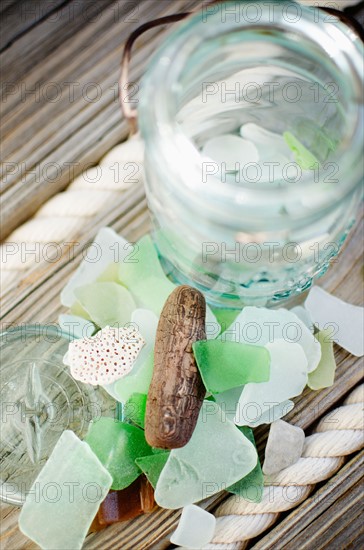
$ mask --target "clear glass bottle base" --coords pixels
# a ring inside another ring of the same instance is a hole
[[[19,327],[0,334],[1,367],[0,386],[1,414],[0,418],[1,430],[0,462],[1,466],[0,491],[0,499],[10,504],[19,505],[23,504],[27,493],[52,451],[63,431],[69,429],[81,438],[86,434],[90,421],[104,412],[113,408],[114,402],[98,389],[75,381],[63,364],[63,357],[68,348],[69,338],[56,327],[33,325]]]

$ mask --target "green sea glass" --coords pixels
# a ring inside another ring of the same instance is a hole
[[[184,447],[172,450],[166,464],[161,473],[156,486],[155,497],[156,503],[165,508],[176,509],[201,500],[218,492],[233,484],[254,469],[257,463],[257,454],[254,446],[226,416],[217,404],[210,401],[204,401],[196,427],[190,440]]]
[[[169,281],[164,272],[159,261],[158,255],[150,236],[146,235],[136,243],[135,251],[129,261],[124,261],[119,264],[119,274],[120,282],[128,288],[135,298],[139,305],[152,310],[155,314],[159,315],[166,300],[175,287],[173,283]]]
[[[108,326],[115,326],[122,327],[130,322],[132,312],[136,307],[135,303],[129,291],[124,287],[116,283],[110,282],[97,282],[75,289],[74,292],[83,309],[88,313],[94,323],[101,328]]]
[[[195,342],[192,347],[199,370],[207,391],[216,394],[226,391],[232,388],[244,385],[250,382],[265,382],[269,380],[269,374],[270,356],[268,351],[264,347],[219,340],[203,340]]]
[[[147,394],[152,377],[154,365],[153,351],[140,367],[136,366],[130,373],[114,383],[113,388],[114,393],[118,400],[125,404],[133,393]]]
[[[308,385],[311,389],[316,390],[332,386],[334,382],[336,368],[336,364],[333,347],[332,334],[332,328],[320,331],[316,335],[316,339],[320,342],[321,348],[321,359],[317,368],[312,372],[308,374]]]
[[[138,457],[145,456],[152,453],[152,449],[147,443],[145,439],[143,430],[129,424],[105,417],[103,417],[91,424],[89,431],[85,439],[101,462],[110,473],[113,479],[112,485],[112,489],[119,490],[123,489],[130,485],[141,473],[135,462]]]
[[[155,488],[161,473],[168,459],[170,452],[161,450],[161,451],[154,454],[143,457],[137,458],[136,461],[137,466],[142,470],[153,487]]]
[[[130,397],[125,404],[123,408],[123,417],[124,421],[134,424],[144,429],[146,408],[147,395],[139,393],[133,393]]]
[[[307,372],[313,371],[317,366],[321,357],[321,348],[319,343],[306,326],[293,312],[283,308],[275,310],[262,307],[246,306],[239,314],[233,324],[219,337],[223,342],[227,341],[231,341],[260,346],[265,346],[280,339],[301,345],[307,358],[308,363],[307,368]]]
[[[221,331],[223,332],[233,323],[240,312],[240,310],[236,309],[223,308],[219,308],[215,307],[217,308],[212,308],[212,311],[221,327]]]
[[[118,264],[115,262],[109,264],[103,272],[97,277],[96,281],[99,282],[112,282],[117,283],[119,282],[118,273],[119,269],[118,268]]]
[[[86,443],[80,441],[74,433],[67,430],[60,437],[51,455],[35,481],[20,512],[19,523],[20,530],[43,549],[62,550],[69,549],[76,550],[81,549],[88,531],[101,503],[107,495],[113,479]]]
[[[319,164],[318,160],[298,139],[290,132],[287,131],[283,133],[284,139],[289,147],[293,152],[295,156],[295,160],[300,167],[304,170],[308,170],[313,168]]]
[[[257,462],[254,469],[236,483],[227,488],[227,491],[237,495],[249,501],[256,502],[261,502],[263,494],[264,483],[264,479],[262,470],[258,455],[257,456]],[[240,428],[242,432],[255,447],[255,439],[251,428],[244,426]]]
[[[229,420],[233,421],[235,417],[237,406],[242,392],[245,386],[239,386],[223,392],[213,395],[213,399],[220,407],[226,415]]]

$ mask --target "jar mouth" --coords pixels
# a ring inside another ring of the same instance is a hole
[[[303,209],[297,208],[297,217],[307,218],[307,209],[312,213],[320,211],[341,200],[355,189],[362,178],[361,157],[363,134],[363,71],[362,66],[363,46],[359,37],[342,22],[317,8],[313,9],[289,2],[269,2],[259,7],[255,21],[250,10],[257,9],[257,4],[252,2],[227,2],[201,11],[182,24],[159,49],[143,79],[139,110],[140,128],[146,143],[146,155],[152,166],[160,165],[169,172],[169,187],[186,197],[192,192],[203,200],[235,204],[237,209],[270,207],[271,218],[282,216],[270,206],[279,205],[285,196],[290,204],[303,205]],[[201,144],[207,135],[234,133],[233,125],[241,122],[265,125],[268,131],[288,132],[301,141],[307,150],[307,142],[315,144],[314,157],[318,159],[318,169],[308,170],[294,182],[289,178],[281,178],[277,184],[240,179],[237,186],[236,177],[222,183],[221,177],[211,177],[206,182],[206,157],[201,152]],[[310,88],[319,99],[292,102],[289,98],[280,107],[274,97],[272,102],[242,101],[235,106],[230,84],[243,72],[262,89],[265,76],[278,76],[281,83],[299,82],[306,94]],[[225,111],[214,115],[214,105],[207,104],[214,90],[222,97],[222,83],[225,83],[225,101],[216,102],[224,105]],[[297,5],[296,16],[287,9]],[[328,94],[320,99],[322,89]],[[208,120],[209,106],[212,118]],[[312,205],[312,193],[316,199]]]

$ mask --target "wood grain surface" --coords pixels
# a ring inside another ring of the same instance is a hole
[[[127,136],[127,127],[121,116],[115,94],[122,45],[129,33],[140,24],[155,17],[188,9],[199,3],[192,0],[143,0],[139,2],[102,0],[57,0],[52,2],[33,0],[2,0],[0,10],[6,30],[1,39],[0,59],[2,90],[2,130],[1,157],[3,161],[15,163],[20,169],[7,174],[2,183],[2,237],[26,220],[50,197],[67,186],[70,181],[69,163],[75,163],[75,176],[89,163],[94,164],[113,146]],[[13,324],[29,322],[55,322],[63,310],[59,301],[59,292],[82,259],[82,252],[91,241],[100,227],[108,224],[130,241],[135,241],[150,229],[149,220],[143,188],[137,186],[130,189],[115,203],[108,206],[86,224],[73,239],[73,254],[68,244],[57,262],[36,264],[11,286],[3,298],[1,330]],[[331,549],[360,548],[364,540],[363,523],[360,519],[362,500],[361,472],[363,458],[362,453],[349,457],[340,471],[330,480],[315,489],[312,495],[295,510],[282,515],[278,523],[268,532],[249,544],[254,549]],[[108,528],[104,531],[90,535],[85,544],[86,549],[161,550],[169,547],[169,537],[176,525],[180,512],[158,510],[150,515]],[[346,396],[363,378],[363,361],[335,346],[338,369],[334,386],[318,392],[306,390],[295,402],[296,406],[288,416],[288,420],[304,429],[308,434],[324,413],[341,403]],[[363,302],[363,216],[361,212],[340,256],[319,284],[342,299],[358,305]],[[37,547],[20,533],[17,526],[18,509],[1,503],[1,529],[0,546],[2,550],[32,549]],[[156,28],[138,43],[133,59],[131,78],[136,80],[142,72],[146,61],[166,31]],[[102,93],[98,101],[87,101],[81,89],[90,82],[99,85]],[[58,100],[53,102],[43,95],[47,85],[54,82],[63,90]],[[42,171],[49,162],[60,166],[60,175],[53,180],[44,178]],[[262,458],[267,434],[267,428],[259,427],[256,431],[258,448]],[[203,504],[212,511],[227,495],[219,494]],[[69,100],[67,82],[79,83],[74,89],[74,101]],[[42,11],[19,18],[19,8],[23,14],[40,4]],[[8,95],[5,94],[4,84],[8,85]],[[40,92],[25,93],[32,89]]]

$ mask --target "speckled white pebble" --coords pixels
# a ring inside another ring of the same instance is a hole
[[[130,372],[139,353],[145,342],[143,338],[138,331],[133,328],[122,328],[106,327],[91,338],[78,339],[70,343],[68,351],[64,359],[64,363],[70,367],[71,373],[74,378],[83,382],[94,385],[109,384],[116,380],[121,378]]]

